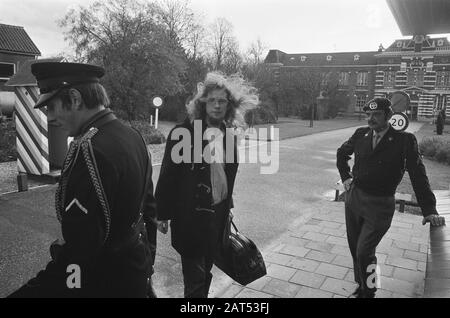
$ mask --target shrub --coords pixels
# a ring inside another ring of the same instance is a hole
[[[440,141],[435,140],[435,138],[425,138],[420,142],[419,146],[420,152],[424,155],[431,158],[435,156],[437,150],[437,146],[439,142]]]
[[[435,156],[436,160],[439,162],[441,162],[446,163],[450,165],[450,143],[448,143],[446,147],[442,147],[437,150]]]
[[[0,162],[13,161],[17,159],[16,138],[15,126],[13,121],[7,121],[3,122],[0,122]]]
[[[276,116],[275,112],[271,107],[263,105],[261,105],[254,109],[252,109],[245,114],[245,119],[246,123],[250,126],[261,124],[276,123]]]
[[[421,153],[426,156],[430,158],[439,162],[445,163],[450,165],[450,141],[440,138],[432,137],[434,138],[425,138],[420,142],[419,147]]]
[[[158,130],[156,129],[147,122],[145,121],[141,121],[135,120],[137,121],[130,121],[132,122],[125,121],[121,121],[125,124],[134,128],[140,132],[144,139],[147,145],[150,144],[160,144],[165,143],[166,139],[164,135]]]

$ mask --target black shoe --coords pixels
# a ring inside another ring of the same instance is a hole
[[[360,290],[361,291],[357,294],[356,298],[375,298],[375,292],[372,290],[367,291],[366,289],[366,291]]]
[[[362,291],[360,286],[358,286],[355,290],[348,298],[361,298],[359,297]]]

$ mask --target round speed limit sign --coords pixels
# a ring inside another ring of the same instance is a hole
[[[390,120],[390,123],[393,128],[398,131],[402,131],[406,130],[409,124],[409,121],[408,116],[401,112],[397,112],[395,113],[394,113]]]
[[[163,104],[163,98],[160,96],[154,96],[152,99],[152,103],[154,107],[158,108],[162,106]]]

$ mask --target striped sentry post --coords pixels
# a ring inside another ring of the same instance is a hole
[[[50,172],[49,157],[48,128],[46,112],[45,108],[35,109],[33,108],[38,98],[39,93],[37,86],[15,86],[16,97],[15,112],[15,119],[17,135],[17,149],[18,155],[17,164],[19,173],[26,173],[34,175],[42,175]]]

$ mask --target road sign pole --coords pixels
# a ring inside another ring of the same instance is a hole
[[[158,129],[158,118],[159,110],[157,107],[155,114],[155,129]]]

